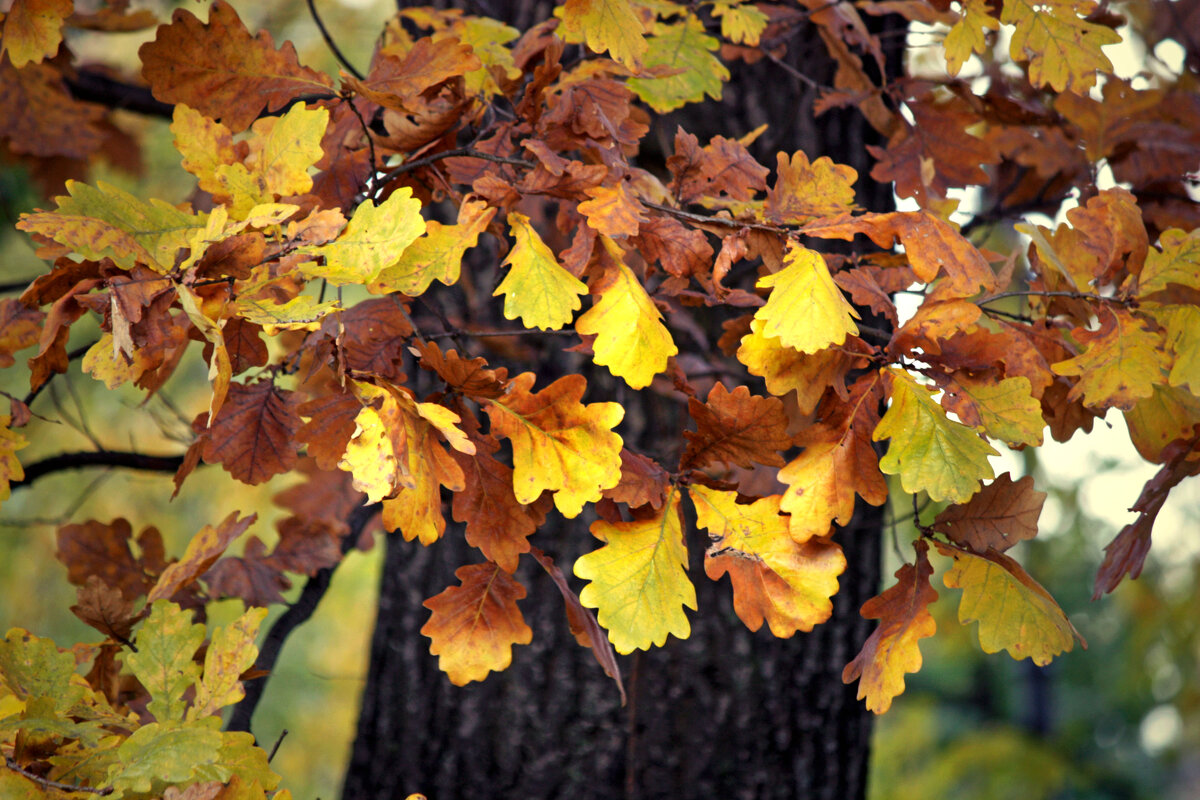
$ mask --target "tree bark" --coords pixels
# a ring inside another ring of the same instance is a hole
[[[872,718],[840,676],[874,626],[860,617],[860,605],[879,591],[883,511],[860,503],[851,525],[835,533],[849,564],[835,599],[833,617],[810,633],[777,640],[764,629],[752,634],[733,613],[728,582],[714,583],[703,574],[702,557],[706,539],[688,518],[689,574],[697,588],[699,605],[688,640],[669,639],[667,646],[620,659],[630,701],[622,708],[615,686],[567,630],[560,595],[543,571],[528,559],[517,574],[530,593],[520,605],[534,634],[533,645],[515,648],[513,666],[481,683],[454,688],[440,671],[419,630],[429,616],[420,603],[454,583],[454,569],[481,560],[452,523],[441,542],[427,548],[389,536],[375,633],[356,740],[344,787],[345,800],[384,800],[422,791],[431,798],[638,798],[805,798],[809,800],[861,800],[865,795]],[[856,110],[835,111],[814,120],[811,109],[816,93],[767,60],[752,66],[735,63],[720,109],[709,103],[661,121],[657,137],[668,153],[677,123],[706,141],[713,135],[740,136],[765,121],[773,126],[760,144],[763,163],[774,166],[774,151],[803,149],[812,159],[825,155],[859,170],[858,204],[876,212],[894,208],[891,188],[871,182],[865,145],[880,142]],[[554,516],[534,539],[569,574],[572,560],[596,546],[585,519],[565,520]],[[811,28],[789,46],[793,66],[819,83],[831,85],[834,66]],[[681,413],[675,407],[642,409],[644,432],[676,431]]]

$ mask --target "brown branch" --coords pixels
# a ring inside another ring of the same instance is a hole
[[[1039,297],[1050,298],[1059,297],[1110,303],[1128,307],[1132,300],[1115,297],[1111,297],[1090,293],[1068,290],[1043,291],[1035,290],[1020,290],[1004,292],[981,300],[977,304],[982,306],[999,300],[1016,297]]]
[[[683,220],[699,224],[710,224],[732,229],[740,229],[744,228],[782,235],[796,232],[787,228],[762,223],[736,220],[729,218],[700,214],[638,198],[642,205],[662,212]]]
[[[73,98],[82,101],[96,103],[112,109],[122,109],[154,117],[172,119],[174,106],[155,99],[148,87],[121,82],[101,73],[85,69],[81,69],[66,78],[66,83]]]
[[[523,159],[501,156],[475,150],[468,147],[461,147],[437,153],[400,164],[388,172],[379,180],[378,185],[383,186],[400,175],[412,170],[427,166],[447,158],[458,157],[469,157],[500,164],[504,164],[531,169],[535,167],[534,163]]]
[[[10,757],[5,754],[5,763],[7,768],[35,782],[44,787],[56,789],[68,792],[83,792],[106,796],[113,793],[113,787],[96,788],[59,782],[42,777],[23,768]]]
[[[289,635],[311,617],[329,587],[334,572],[341,561],[336,564],[323,568],[307,581],[298,598],[270,627],[261,646],[254,670],[268,673],[262,677],[244,683],[245,696],[234,705],[227,727],[229,731],[249,731],[252,717],[263,695],[272,670]],[[343,556],[353,548],[367,524],[381,508],[380,502],[355,508],[348,521],[349,529],[342,539],[340,545]]]
[[[134,452],[101,450],[64,453],[35,462],[24,467],[25,478],[10,484],[12,490],[27,487],[40,478],[53,473],[74,469],[100,466],[105,467],[118,467],[155,472],[176,472],[183,462],[184,456],[180,455],[174,456],[151,455]]]
[[[334,41],[315,8],[314,0],[307,0],[307,5],[314,22],[321,34],[325,42],[339,63],[358,80],[363,80],[364,76],[351,64]]]

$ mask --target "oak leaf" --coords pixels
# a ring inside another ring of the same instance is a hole
[[[630,0],[566,0],[562,7],[562,34],[565,41],[585,43],[589,49],[597,53],[608,52],[613,59],[631,70],[638,70],[648,48],[643,32],[642,22]]]
[[[1131,410],[1123,411],[1131,440],[1140,455],[1150,463],[1162,463],[1167,446],[1178,440],[1190,439],[1194,432],[1194,425],[1200,424],[1200,398],[1185,389],[1168,386],[1154,385],[1152,397],[1140,399]]]
[[[403,253],[427,228],[420,214],[421,203],[414,198],[410,187],[400,187],[377,207],[369,198],[356,208],[346,227],[335,241],[323,245],[302,247],[299,252],[323,258],[324,265],[309,261],[301,264],[301,271],[308,277],[325,279],[337,284],[367,284],[376,280],[383,269],[395,263]]]
[[[679,352],[670,334],[662,322],[662,315],[630,268],[618,260],[595,290],[599,295],[593,306],[576,321],[575,328],[579,334],[597,336],[592,345],[595,363],[609,368],[610,372],[626,381],[631,388],[640,389],[650,384],[654,376],[666,369],[668,359]],[[619,254],[621,250],[605,238],[604,245]]]
[[[133,624],[140,618],[141,605],[134,602],[135,598],[127,598],[118,587],[107,584],[100,576],[90,575],[85,583],[77,589],[77,604],[69,609],[82,621],[110,638],[120,641],[127,640],[131,634]]]
[[[598,609],[598,623],[608,630],[610,640],[618,653],[629,654],[635,650],[664,645],[669,634],[685,640],[690,634],[690,625],[683,608],[697,609],[695,590],[687,575],[687,552],[683,536],[679,495],[674,489],[657,515],[631,522],[610,523],[599,519],[589,527],[593,535],[604,542],[604,546],[577,559],[574,566],[574,575],[588,582],[580,594],[580,601],[584,606]]]
[[[303,422],[296,411],[298,403],[294,392],[277,388],[271,380],[261,380],[252,384],[232,384],[226,401],[212,422],[201,454],[206,463],[220,463],[236,479],[251,485],[257,485],[276,475],[290,471],[298,460],[295,437]]]
[[[74,585],[83,586],[91,576],[98,577],[105,585],[119,590],[124,597],[132,599],[146,594],[152,584],[147,578],[147,566],[142,558],[135,557],[131,548],[132,528],[127,520],[119,518],[108,524],[93,520],[84,523],[60,526],[56,534],[57,548],[56,557],[68,568],[67,580]],[[147,546],[161,550],[161,540],[154,529],[147,529],[138,538],[138,543],[144,543],[143,556]]]
[[[1170,363],[1164,349],[1163,333],[1153,331],[1140,319],[1124,309],[1106,308],[1099,315],[1101,325],[1094,331],[1078,327],[1072,334],[1086,348],[1079,356],[1052,364],[1051,369],[1058,375],[1079,378],[1068,394],[1067,400],[1081,399],[1084,405],[1099,410],[1115,407],[1124,410],[1132,408],[1138,400],[1151,396],[1154,385],[1163,383]]]
[[[23,468],[15,452],[27,446],[29,442],[21,434],[14,431],[10,427],[12,420],[11,415],[0,415],[0,503],[8,499],[11,493],[10,484],[15,481],[21,481],[25,477]]]
[[[720,100],[724,83],[729,79],[729,71],[713,53],[719,49],[719,40],[706,34],[704,24],[689,10],[679,22],[655,22],[644,59],[646,72],[654,72],[656,68],[665,73],[651,78],[632,78],[627,81],[629,86],[648,106],[663,115],[690,103],[703,101],[706,96],[714,100]]]
[[[418,110],[423,103],[418,96],[441,83],[481,68],[483,64],[470,46],[450,36],[435,40],[430,37],[419,38],[406,51],[400,43],[388,44],[377,51],[369,73],[363,81],[343,74],[343,81],[361,95],[379,105],[399,110]]]
[[[934,570],[927,556],[928,544],[922,539],[914,542],[916,565],[904,564],[896,572],[897,583],[864,603],[860,612],[865,619],[880,619],[879,625],[868,638],[857,656],[844,668],[842,678],[846,684],[859,679],[858,699],[866,699],[866,708],[881,715],[890,708],[893,699],[905,690],[905,673],[918,672],[923,663],[918,640],[933,636],[936,631],[936,622],[927,607],[939,597],[929,582]]]
[[[16,298],[7,298],[0,302],[0,368],[6,368],[15,364],[14,353],[38,343],[42,329],[42,325],[45,315],[41,311],[28,307]]]
[[[216,562],[203,577],[211,596],[218,598],[224,597],[239,598],[248,607],[265,607],[272,604],[286,602],[281,592],[291,589],[291,583],[278,567],[267,560],[265,545],[255,536],[250,536],[247,541],[243,555],[239,557],[225,557]]]
[[[523,214],[512,212],[508,215],[508,222],[516,243],[502,264],[510,266],[510,270],[494,292],[493,296],[505,295],[504,316],[510,320],[520,317],[525,327],[556,330],[572,320],[572,312],[582,307],[579,296],[587,293],[587,286],[562,267]]]
[[[0,58],[0,138],[6,139],[13,152],[48,158],[59,157],[85,160],[101,147],[105,141],[104,131],[100,121],[105,112],[102,106],[77,101],[70,94],[60,70],[47,63],[28,64],[19,70],[7,59]]]
[[[482,680],[492,671],[502,671],[512,663],[512,645],[532,642],[532,631],[525,622],[516,601],[526,596],[525,587],[497,565],[490,563],[461,566],[454,575],[460,583],[425,601],[423,605],[431,611],[431,616],[419,632],[431,639],[430,654],[439,656],[438,665],[454,685],[462,686],[472,681]]]
[[[607,402],[584,405],[580,401],[586,386],[586,380],[580,375],[567,375],[535,394],[530,391],[537,377],[529,371],[512,378],[505,396],[486,402],[493,434],[509,438],[512,444],[514,469],[513,484],[517,501],[527,505],[537,499],[543,491],[553,491],[556,508],[567,518],[578,516],[585,503],[600,500],[602,490],[618,485],[620,479],[621,437],[612,431],[624,414],[624,409],[616,403]]]
[[[604,491],[604,497],[617,503],[624,503],[633,509],[648,504],[655,509],[660,509],[665,499],[669,483],[667,471],[655,461],[641,454],[624,449],[621,452],[621,480],[617,485]]]
[[[763,321],[762,336],[779,339],[782,344],[804,353],[811,354],[845,341],[847,335],[858,335],[859,331],[853,320],[860,317],[832,280],[823,255],[790,241],[784,256],[784,269],[760,278],[756,285],[761,288],[772,288],[767,304],[755,313],[755,319]]]
[[[307,445],[307,453],[322,470],[331,470],[336,468],[356,430],[356,418],[363,406],[352,394],[345,392],[332,392],[317,397],[299,406],[296,413],[309,419],[297,430],[296,441]]]
[[[750,373],[764,378],[767,389],[770,393],[781,397],[794,389],[797,406],[802,413],[811,413],[829,387],[845,400],[847,396],[845,377],[852,368],[863,365],[864,359],[851,351],[860,340],[848,340],[845,347],[829,347],[809,355],[783,345],[779,338],[765,336],[762,332],[766,323],[760,319],[753,319],[750,324],[751,333],[742,337],[736,356]]]
[[[957,618],[964,625],[979,621],[980,648],[987,654],[1006,650],[1015,659],[1031,658],[1036,665],[1045,666],[1058,654],[1072,650],[1077,637],[1086,649],[1086,643],[1071,624],[1057,603],[1018,563],[1006,555],[992,551],[980,555],[936,541],[937,550],[943,555],[954,559],[954,565],[944,576],[945,586],[963,590]]]
[[[985,554],[990,549],[1000,554],[1021,541],[1034,538],[1038,532],[1037,523],[1047,493],[1035,490],[1032,476],[1027,475],[1014,482],[1006,472],[987,485],[964,504],[947,506],[936,518],[931,527],[944,534],[953,542],[979,554]]]
[[[245,695],[239,676],[254,666],[259,651],[255,643],[258,630],[267,613],[266,608],[250,608],[235,620],[216,629],[213,633],[205,654],[202,678],[196,685],[196,694],[192,706],[186,714],[189,721],[219,714],[221,709],[242,699]]]
[[[1187,232],[1173,227],[1160,235],[1158,246],[1150,249],[1144,266],[1138,278],[1138,294],[1143,297],[1167,290],[1173,284],[1194,289],[1200,289],[1200,231]]]
[[[182,611],[179,606],[166,600],[160,600],[152,604],[150,615],[140,626],[137,633],[137,651],[126,654],[125,661],[128,668],[147,690],[152,698],[146,709],[160,722],[183,720],[186,709],[184,694],[200,676],[200,666],[192,658],[205,637],[205,626],[192,623],[190,613]]]
[[[846,560],[840,546],[826,539],[813,539],[800,543],[790,537],[788,517],[780,513],[779,496],[764,497],[751,504],[737,504],[736,492],[712,490],[697,484],[690,487],[690,495],[696,508],[698,525],[708,530],[713,542],[705,556],[705,572],[715,581],[728,572],[733,588],[735,612],[751,631],[758,631],[765,619],[773,635],[786,639],[798,631],[811,631],[814,626],[827,620],[832,614],[831,598],[838,590],[838,576],[845,570]]]
[[[253,513],[240,519],[236,510],[215,527],[206,525],[190,539],[183,556],[180,560],[169,565],[161,574],[147,596],[147,604],[151,604],[160,599],[170,599],[181,589],[191,584],[212,566],[233,540],[245,532],[258,516]]]
[[[466,251],[476,246],[479,235],[486,230],[496,211],[479,198],[469,196],[463,200],[458,212],[458,222],[454,225],[444,225],[436,221],[426,221],[425,234],[407,247],[396,262],[384,267],[369,284],[370,292],[377,294],[399,292],[412,297],[422,295],[435,279],[448,286],[458,282],[463,257]]]
[[[646,209],[631,191],[627,181],[622,180],[611,186],[600,186],[587,188],[585,192],[590,199],[579,204],[577,209],[585,218],[587,224],[603,235],[611,237],[636,236],[638,232],[640,223],[646,220]]]
[[[1026,68],[1030,82],[1036,87],[1049,86],[1057,92],[1069,91],[1083,95],[1096,84],[1096,72],[1111,74],[1114,66],[1100,49],[1104,46],[1119,43],[1122,37],[1114,30],[1080,18],[1079,11],[1085,12],[1093,7],[1093,3],[1076,0],[1051,0],[1044,2],[1029,0],[1005,0],[1000,19],[1001,23],[1015,26],[1009,48],[1010,56],[1016,61],[1029,61]]]
[[[887,453],[878,464],[884,473],[899,475],[904,491],[913,494],[924,490],[935,501],[965,502],[978,490],[981,479],[991,479],[994,474],[987,457],[999,454],[972,428],[949,419],[928,389],[918,383],[904,370],[888,368],[892,378],[892,403],[871,437],[876,441],[891,438]]]
[[[1021,376],[1000,379],[978,378],[965,371],[958,371],[946,382],[942,405],[947,410],[955,413],[964,424],[974,427],[981,426],[991,438],[998,439],[1013,445],[1041,446],[1045,426],[1040,403],[1032,395],[1031,385],[1028,378]]]
[[[327,76],[300,65],[293,46],[289,41],[277,50],[270,34],[263,32],[252,38],[233,8],[223,0],[216,0],[210,9],[208,23],[202,23],[189,11],[176,8],[170,24],[159,27],[155,40],[142,45],[138,52],[142,65],[142,73],[156,98],[164,103],[186,103],[212,119],[219,119],[235,132],[245,130],[265,109],[273,113],[288,104],[297,96],[330,93],[331,83]]]
[[[782,152],[777,155],[777,180],[767,194],[765,209],[769,220],[778,224],[803,224],[815,219],[853,211],[855,194],[853,188],[858,173],[850,166],[835,163],[825,155],[810,163],[808,155],[799,149],[790,158]]]
[[[771,19],[753,3],[742,3],[738,0],[717,0],[712,7],[712,15],[720,20],[722,36],[734,43],[754,47],[758,46],[762,34]]]
[[[961,16],[947,33],[943,42],[948,73],[952,76],[957,76],[962,66],[973,53],[982,55],[987,47],[987,31],[996,31],[999,27],[999,22],[989,12],[987,0],[963,0],[961,7]]]
[[[495,399],[503,394],[507,383],[507,370],[503,368],[491,369],[483,358],[465,359],[454,350],[443,353],[434,342],[418,342],[412,347],[412,351],[419,356],[422,368],[433,371],[453,390],[477,398]]]
[[[673,175],[672,191],[681,202],[692,202],[705,195],[714,196],[725,195],[732,199],[747,201],[753,199],[756,192],[767,188],[766,179],[770,171],[752,157],[744,144],[737,140],[716,136],[704,147],[700,149],[697,138],[678,127],[674,143],[675,151],[667,160],[667,166]]]
[[[683,433],[688,443],[680,461],[680,470],[699,468],[720,460],[730,466],[751,467],[755,462],[770,466],[781,466],[784,462],[779,452],[790,448],[792,440],[787,431],[788,421],[783,402],[774,397],[752,396],[746,386],[738,386],[731,392],[720,382],[714,384],[704,404],[694,397],[688,400],[688,410],[697,427],[697,431]]]
[[[73,3],[69,0],[14,0],[3,20],[2,32],[0,36],[0,56],[7,54],[13,67],[22,68],[27,64],[39,62],[56,54],[62,39],[62,27],[65,20],[73,13]]]

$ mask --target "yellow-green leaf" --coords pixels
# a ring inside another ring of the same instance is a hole
[[[193,705],[188,711],[187,718],[191,720],[217,714],[221,708],[239,701],[245,696],[239,676],[254,665],[258,652],[255,642],[259,627],[267,614],[267,608],[250,608],[236,620],[215,630],[206,652],[202,679],[198,684]]]
[[[3,18],[3,27],[0,36],[0,56],[7,54],[12,65],[18,69],[30,63],[37,63],[56,54],[62,39],[63,22],[73,13],[73,3],[69,0],[14,0]]]
[[[15,452],[29,445],[24,436],[11,429],[11,415],[0,415],[0,502],[8,499],[11,493],[10,484],[14,481],[24,480],[24,472],[22,466]]]
[[[955,412],[964,423],[971,426],[982,426],[989,436],[1016,445],[1025,444],[1035,446],[1042,445],[1045,422],[1042,416],[1041,405],[1032,395],[1031,383],[1027,377],[1019,376],[997,380],[974,377],[964,371],[954,376],[954,382],[946,388],[947,397],[943,401],[943,405]],[[955,396],[964,402],[951,402],[951,396]]]
[[[714,54],[719,48],[719,41],[705,33],[704,25],[695,15],[688,12],[681,21],[672,23],[656,22],[644,60],[647,69],[660,68],[665,74],[659,77],[630,79],[627,86],[658,113],[667,113],[689,103],[702,101],[707,96],[714,100],[720,100],[724,82],[729,79],[729,73],[724,65]]]
[[[974,429],[950,419],[928,390],[919,384],[903,369],[887,368],[892,376],[892,403],[871,437],[876,441],[891,438],[886,455],[879,462],[880,469],[887,474],[899,475],[903,490],[911,495],[924,490],[933,501],[966,502],[979,488],[981,480],[995,477],[987,457],[999,454]]]
[[[561,30],[564,40],[574,43],[582,42],[595,53],[608,52],[612,58],[632,70],[639,69],[641,60],[648,48],[643,32],[642,23],[630,0],[566,0],[562,8],[556,11],[557,16],[561,10],[562,26]]]
[[[335,284],[368,284],[377,278],[381,270],[397,261],[407,247],[425,231],[425,222],[420,213],[421,203],[413,197],[410,187],[401,187],[395,191],[377,208],[369,198],[358,206],[346,227],[335,241],[324,245],[299,248],[300,252],[324,258],[324,265],[312,261],[301,263],[301,271],[309,277],[326,279]]]
[[[713,16],[720,19],[721,34],[732,42],[750,47],[758,47],[761,35],[769,21],[769,17],[752,2],[737,0],[716,0],[711,8]]]
[[[939,553],[954,559],[954,565],[944,576],[945,586],[962,590],[958,618],[963,625],[978,621],[981,647],[986,654],[1007,650],[1014,659],[1031,658],[1039,667],[1047,664],[1059,653],[1072,651],[1075,637],[1086,645],[1053,598],[1010,557],[993,551],[980,555],[937,542]]]
[[[614,278],[599,290],[599,300],[575,322],[578,334],[596,336],[593,346],[595,364],[608,367],[613,374],[624,379],[632,388],[639,389],[649,385],[655,375],[665,370],[669,358],[679,352],[663,322],[661,314],[634,274],[625,264],[618,262]]]
[[[485,231],[496,211],[479,198],[467,197],[460,206],[457,225],[443,225],[436,221],[427,221],[425,235],[413,242],[403,253],[397,262],[383,269],[369,287],[370,291],[377,294],[397,292],[414,297],[424,293],[435,279],[448,286],[458,282],[463,254],[476,245],[479,235]]]
[[[831,277],[823,257],[818,253],[790,241],[784,257],[784,267],[779,272],[765,276],[758,281],[759,288],[772,288],[768,302],[756,312],[755,319],[764,321],[761,336],[777,338],[784,345],[809,355],[833,345],[842,344],[848,334],[857,335],[859,330],[852,320],[859,316],[843,295]]]
[[[690,634],[690,625],[683,608],[697,609],[695,590],[687,575],[687,554],[681,523],[679,494],[673,489],[657,516],[631,522],[611,523],[598,519],[589,529],[606,545],[579,558],[573,567],[576,576],[589,582],[580,593],[580,602],[586,607],[598,609],[598,623],[606,629],[615,649],[622,654],[665,644],[669,634],[685,640]]]
[[[1163,333],[1150,330],[1144,322],[1123,309],[1105,308],[1100,313],[1100,327],[1096,330],[1076,329],[1074,336],[1087,347],[1079,356],[1050,365],[1055,374],[1079,378],[1068,394],[1069,402],[1081,398],[1084,405],[1098,410],[1115,407],[1128,411],[1140,399],[1151,396],[1154,384],[1162,384],[1170,362],[1164,350]]]
[[[269,334],[279,330],[316,330],[321,320],[328,314],[339,309],[341,305],[336,301],[318,302],[317,298],[309,295],[301,295],[283,303],[275,303],[267,297],[259,297],[239,298],[233,305],[236,314],[247,321],[262,325]]]
[[[736,492],[716,490],[693,484],[689,492],[696,509],[698,526],[708,530],[713,542],[705,557],[705,571],[715,581],[728,572],[733,586],[735,611],[750,630],[757,631],[765,619],[773,635],[786,639],[798,631],[811,631],[814,626],[827,620],[833,612],[831,598],[838,590],[838,576],[845,570],[846,560],[840,546],[827,539],[815,538],[799,543],[790,536],[788,516],[780,513],[780,495],[765,496],[751,504],[738,504]]]
[[[1102,51],[1101,46],[1120,43],[1121,36],[1112,29],[1084,20],[1078,12],[1088,13],[1096,4],[1090,0],[1004,0],[1001,22],[1015,26],[1010,46],[1010,56],[1017,61],[1029,61],[1027,69],[1030,82],[1036,87],[1049,86],[1058,92],[1070,91],[1083,95],[1096,84],[1096,72],[1112,73],[1113,65]]]
[[[253,124],[245,142],[249,152],[243,162],[214,166],[214,181],[221,188],[214,193],[230,200],[232,216],[239,218],[257,204],[271,202],[280,197],[307,193],[313,186],[309,171],[323,155],[321,143],[328,121],[328,110],[323,108],[309,109],[297,102],[283,117],[264,117]]]
[[[560,329],[571,320],[573,312],[581,307],[579,296],[587,293],[587,286],[561,266],[529,222],[529,218],[518,212],[508,214],[508,222],[516,243],[503,263],[511,268],[494,292],[494,296],[505,295],[504,316],[510,320],[519,317],[527,328]]]
[[[1160,234],[1159,247],[1151,248],[1139,277],[1138,294],[1143,297],[1166,289],[1173,284],[1200,290],[1200,230],[1188,232],[1178,229],[1170,229]]]
[[[202,776],[206,779],[224,781],[230,774],[219,767],[218,762],[222,738],[219,730],[194,723],[187,724],[154,722],[138,728],[119,748],[119,762],[110,769],[110,783],[120,797],[122,792],[149,793],[153,787],[165,784],[184,784]]]
[[[987,47],[987,31],[999,30],[999,22],[989,14],[988,0],[962,0],[961,18],[954,24],[946,35],[944,42],[945,55],[948,73],[952,76],[956,76],[965,62],[973,52],[981,55]]]
[[[137,632],[137,651],[125,655],[126,665],[152,696],[147,709],[160,722],[182,720],[186,707],[184,692],[194,684],[199,677],[200,670],[193,657],[205,637],[205,626],[191,623],[191,614],[183,611],[175,604],[167,600],[158,600],[152,606],[150,615]]]

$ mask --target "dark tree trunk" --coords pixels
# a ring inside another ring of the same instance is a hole
[[[780,641],[764,630],[751,634],[733,613],[728,582],[714,583],[705,576],[701,562],[705,540],[689,519],[690,575],[697,587],[699,604],[690,638],[621,660],[630,701],[622,708],[614,685],[566,629],[560,593],[532,561],[517,573],[530,592],[520,606],[534,632],[533,645],[515,648],[513,666],[481,683],[454,688],[440,671],[419,630],[429,616],[420,603],[453,583],[455,568],[481,560],[464,542],[461,528],[451,524],[443,540],[428,549],[389,536],[369,671],[356,740],[344,788],[345,800],[388,800],[421,791],[434,800],[457,798],[570,798],[790,798],[854,800],[865,797],[871,718],[840,675],[873,627],[859,616],[861,604],[879,591],[883,510],[860,505],[852,524],[836,534],[850,564],[835,598],[833,617],[810,633]],[[710,104],[664,121],[658,139],[670,143],[677,122],[700,137],[741,135],[765,121],[773,126],[759,154],[803,150],[814,159],[824,154],[859,170],[858,204],[878,212],[893,207],[891,188],[871,183],[865,146],[878,140],[855,109],[812,118],[813,92],[768,61],[735,67],[720,110]],[[596,546],[584,520],[552,518],[534,540],[568,572],[573,559]],[[791,45],[795,67],[817,82],[831,85],[833,68],[818,37],[809,32]],[[646,432],[676,431],[681,411],[675,406],[639,410]]]

